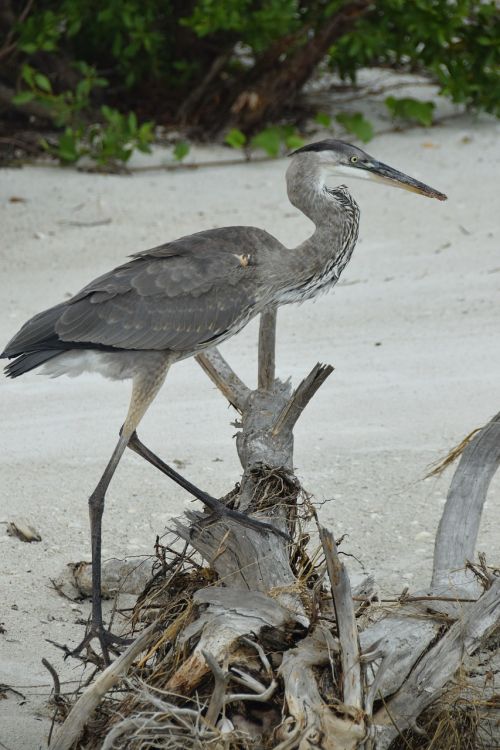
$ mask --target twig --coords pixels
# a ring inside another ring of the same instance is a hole
[[[244,405],[251,391],[232,369],[225,359],[221,355],[216,347],[195,356],[198,363],[231,404],[235,408],[241,413],[243,411]]]
[[[302,381],[282,411],[278,416],[271,430],[272,434],[276,436],[285,429],[291,431],[306,406],[323,383],[334,369],[331,365],[324,365],[318,362],[306,378]]]
[[[65,697],[61,695],[60,688],[60,682],[59,677],[55,669],[46,658],[42,658],[42,663],[49,672],[53,680],[53,690],[54,692],[53,699],[56,709],[53,715],[49,732],[47,743],[50,746],[51,741],[57,717],[61,715],[63,721],[68,713],[69,708]]]
[[[12,28],[7,35],[4,43],[0,51],[0,60],[8,56],[17,46],[17,42],[13,42],[15,32],[24,21],[31,10],[34,0],[29,0],[20,14],[16,22],[12,24]]]
[[[277,307],[271,307],[262,312],[260,318],[258,356],[258,386],[259,390],[268,391],[272,390],[275,378],[275,352]]]
[[[177,112],[176,119],[185,122],[194,108],[204,97],[208,88],[212,82],[222,70],[233,53],[233,48],[229,49],[216,57],[207,73],[199,85],[194,88],[182,103]]]
[[[247,636],[242,636],[241,640],[248,645],[256,650],[258,654],[262,664],[268,676],[272,677],[272,670],[271,665],[262,647],[258,642],[246,637]]]
[[[465,568],[470,570],[479,581],[483,589],[486,590],[490,588],[496,577],[494,573],[489,571],[486,562],[485,557],[483,553],[479,553],[479,563],[477,564],[467,561]]]
[[[3,683],[0,683],[0,693],[9,691],[20,697],[24,700],[26,700],[26,696],[18,690],[11,686]],[[39,685],[35,685],[33,686],[27,686],[30,687],[42,687]]]
[[[228,695],[224,700],[224,705],[228,705],[229,703],[249,700],[257,702],[267,702],[272,696],[276,690],[277,684],[274,679],[267,688],[250,693],[237,693]],[[239,670],[238,671],[241,681],[248,687],[253,690],[253,682],[257,682],[252,678]]]
[[[224,705],[234,702],[249,700],[260,702],[265,702],[269,700],[277,689],[277,683],[273,676],[271,665],[262,647],[258,642],[246,637],[241,637],[242,641],[256,650],[263,666],[267,674],[271,679],[271,683],[267,688],[253,677],[236,668],[232,668],[230,672],[234,680],[238,682],[254,692],[243,694],[244,693],[231,694],[225,698]]]
[[[105,218],[105,219],[90,221],[78,221],[62,220],[57,223],[61,225],[77,227],[81,228],[90,227],[90,228],[108,225],[112,223],[112,218]]]
[[[208,723],[215,726],[219,715],[225,703],[225,693],[229,678],[229,673],[223,671],[212,654],[202,649],[202,654],[210,669],[214,677],[214,687],[205,718]]]
[[[46,658],[42,658],[41,662],[46,668],[52,676],[54,688],[54,699],[57,700],[60,696],[60,681],[57,673],[54,667],[50,663]]]
[[[50,746],[50,750],[69,750],[79,736],[87,720],[104,696],[127,671],[135,659],[148,644],[158,628],[159,623],[155,622],[143,631],[139,637],[128,647],[125,652],[105,669],[95,682],[76,702],[67,718],[58,730],[53,742]]]
[[[339,639],[341,648],[340,655],[342,665],[343,693],[343,700],[345,704],[363,710],[363,694],[361,677],[360,654],[358,634],[349,578],[346,569],[340,560],[333,534],[324,527],[319,526],[319,534],[324,551],[336,615]]]

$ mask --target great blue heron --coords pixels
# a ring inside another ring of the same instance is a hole
[[[380,162],[358,148],[337,140],[322,140],[294,151],[286,176],[289,201],[313,221],[316,228],[311,237],[292,250],[260,228],[238,226],[202,231],[132,256],[130,261],[91,282],[72,298],[32,317],[8,344],[1,356],[15,359],[5,367],[7,376],[16,377],[42,365],[48,375],[77,374],[87,371],[98,372],[111,379],[133,379],[129,409],[114,452],[89,501],[91,529],[93,593],[91,626],[76,652],[98,636],[106,663],[109,659],[108,648],[116,639],[103,626],[101,604],[101,525],[105,493],[127,445],[169,475],[219,515],[227,515],[256,528],[269,530],[273,527],[231,510],[189,483],[148,450],[137,438],[136,428],[158,392],[171,364],[221,342],[242,329],[248,321],[268,307],[302,301],[333,287],[350,258],[358,236],[359,208],[345,186],[329,189],[326,182],[333,173],[373,179],[443,201],[447,196]]]

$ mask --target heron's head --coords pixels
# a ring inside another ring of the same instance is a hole
[[[314,160],[323,171],[326,177],[330,175],[364,179],[375,181],[417,193],[432,198],[440,200],[446,200],[447,196],[423,183],[375,159],[359,148],[345,142],[332,139],[327,139],[310,144],[295,151],[290,155],[293,157],[304,154],[304,158]]]

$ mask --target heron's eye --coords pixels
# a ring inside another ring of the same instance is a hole
[[[351,156],[350,158],[350,162],[354,164],[355,163],[358,161],[358,157],[356,156]]]

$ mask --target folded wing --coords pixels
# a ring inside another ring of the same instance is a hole
[[[255,304],[254,286],[252,282],[256,268],[256,259],[240,251],[234,235],[232,239],[232,252],[228,251],[227,238],[220,236],[220,230],[215,233],[199,233],[136,256],[128,263],[90,283],[64,306],[54,326],[55,333],[62,342],[82,342],[118,348],[190,351],[219,337],[248,319]]]

